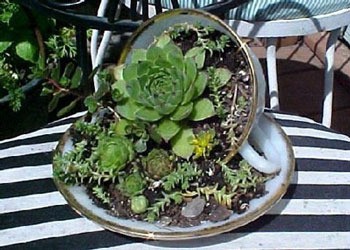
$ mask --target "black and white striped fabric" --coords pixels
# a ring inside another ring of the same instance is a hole
[[[333,249],[350,248],[350,138],[329,129],[309,119],[296,116],[268,112],[274,117],[291,139],[297,163],[294,179],[283,199],[265,215],[250,224],[228,233],[204,239],[179,242],[148,241],[128,237],[107,231],[90,221],[80,216],[71,209],[57,190],[52,180],[51,164],[53,151],[61,135],[81,113],[55,122],[40,130],[11,139],[0,142],[0,248],[9,249],[172,249],[240,249],[316,249],[329,248]]]

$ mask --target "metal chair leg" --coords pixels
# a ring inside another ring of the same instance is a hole
[[[279,110],[279,105],[278,84],[277,79],[276,58],[276,50],[277,38],[268,38],[267,41],[267,56],[266,54],[268,77],[269,94],[270,100],[270,108],[273,110]]]
[[[326,51],[325,56],[325,60],[324,83],[324,90],[323,109],[322,124],[328,127],[331,127],[332,111],[333,93],[334,71],[334,54],[335,50],[336,42],[339,36],[340,32],[341,29],[337,29],[332,31],[331,31],[329,36],[328,38]]]

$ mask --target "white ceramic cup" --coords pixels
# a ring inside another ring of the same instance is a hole
[[[266,84],[263,72],[259,61],[247,46],[227,24],[216,16],[206,12],[194,9],[174,9],[155,16],[141,25],[139,29],[135,31],[122,51],[118,64],[122,64],[130,62],[131,58],[131,53],[133,49],[142,48],[147,48],[150,44],[154,42],[154,38],[160,35],[171,26],[187,22],[188,23],[196,24],[200,23],[205,26],[210,26],[222,32],[238,43],[248,61],[252,74],[252,81],[254,85],[254,95],[251,113],[246,126],[236,145],[232,147],[231,152],[225,161],[227,161],[231,158],[238,152],[255,168],[264,173],[271,173],[279,171],[279,164],[274,161],[273,152],[263,152],[264,156],[260,155],[251,145],[248,140],[248,136],[251,132],[251,136],[258,145],[268,143],[264,135],[264,131],[258,127],[260,117],[263,113],[265,105],[265,90]]]

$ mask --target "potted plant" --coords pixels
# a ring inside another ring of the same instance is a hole
[[[18,134],[42,126],[51,120],[61,116],[78,107],[85,97],[80,83],[82,71],[76,64],[74,57],[76,56],[75,35],[74,29],[57,22],[25,7],[15,1],[5,0],[0,2],[0,28],[2,32],[0,39],[0,107],[8,119],[0,125],[2,131],[1,138],[10,136],[11,133]],[[42,116],[33,117],[32,112],[42,114]]]
[[[266,169],[251,165],[236,152],[245,148],[248,135],[254,127],[263,107],[257,79],[254,60],[241,40],[220,20],[205,12],[193,10],[174,10],[158,16],[146,23],[135,33],[126,47],[118,65],[113,72],[116,81],[109,87],[105,84],[97,93],[86,100],[90,113],[74,124],[61,141],[54,159],[54,178],[60,190],[76,209],[110,229],[130,235],[163,239],[175,239],[216,234],[246,223],[259,215],[280,198],[290,177],[292,161],[289,144],[282,139],[283,158],[277,168],[274,164]],[[233,218],[250,211],[250,201],[266,195],[265,182],[275,178],[278,172],[283,172],[279,180],[283,185],[272,193],[267,203],[262,204],[258,213],[254,209],[247,220],[232,223]],[[81,185],[97,207],[108,210],[107,221],[114,216],[122,219],[113,226],[99,217],[101,211],[88,212],[81,206],[85,201],[77,202],[81,197]],[[208,220],[215,228],[217,222],[221,230],[208,230]],[[68,198],[79,189],[80,197]],[[179,228],[200,227],[193,231]],[[157,228],[153,225],[162,225],[166,230]],[[287,167],[280,171],[281,166]]]

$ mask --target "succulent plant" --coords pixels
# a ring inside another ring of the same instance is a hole
[[[158,180],[165,176],[169,174],[173,171],[173,163],[170,156],[169,155],[166,150],[160,149],[153,149],[144,159],[143,157],[142,163],[145,173],[151,178],[155,180]]]
[[[205,72],[199,70],[193,57],[184,55],[180,48],[172,41],[168,35],[164,34],[153,44],[147,49],[138,49],[133,51],[131,63],[125,65],[121,72],[117,74],[119,78],[112,88],[117,89],[118,96],[123,96],[122,101],[118,103],[116,109],[119,115],[129,120],[140,120],[151,122],[157,126],[156,131],[164,141],[168,141],[174,138],[172,142],[173,146],[180,138],[174,139],[176,135],[180,134],[184,127],[184,120],[200,121],[215,115],[214,105],[208,98],[204,98],[202,95],[207,86],[208,77]],[[192,152],[193,147],[189,147],[185,149],[191,153],[185,155],[178,152],[181,157],[188,158]]]
[[[204,157],[204,158],[209,156],[210,152],[217,143],[215,139],[215,131],[214,129],[210,129],[206,131],[201,131],[197,134],[193,138],[190,143],[195,146],[194,147],[194,154],[195,152],[194,158]]]
[[[122,192],[125,195],[130,197],[135,196],[141,193],[145,187],[145,183],[143,178],[142,177],[139,172],[134,172],[126,177],[126,178],[121,180],[119,185],[118,186],[118,187]]]
[[[113,135],[107,136],[102,134],[98,140],[98,144],[96,150],[96,155],[98,159],[98,166],[101,171],[113,172],[117,172],[123,169],[127,163],[131,161],[134,157],[133,144],[126,137],[119,135]]]
[[[141,214],[147,211],[147,210],[149,203],[147,198],[143,195],[139,195],[131,198],[131,208],[132,212],[136,213],[137,214]]]

